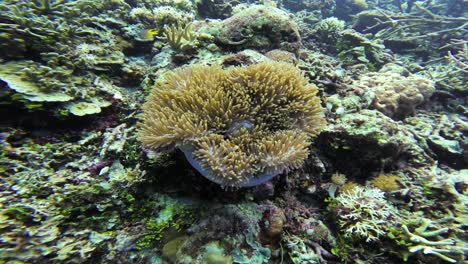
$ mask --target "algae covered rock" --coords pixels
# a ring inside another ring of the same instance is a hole
[[[295,64],[297,64],[297,59],[295,55],[295,54],[292,53],[287,51],[275,49],[268,52],[264,55],[271,59],[275,61],[284,62]]]
[[[86,96],[88,100],[84,100],[78,97],[80,91],[82,98],[84,93],[79,90],[85,85],[93,86],[109,93],[114,93],[114,98],[122,97],[119,92],[111,89],[112,85],[105,81],[96,78],[93,84],[89,83],[86,78],[72,75],[72,71],[61,67],[52,68],[42,65],[38,65],[31,61],[13,61],[0,65],[0,78],[13,93],[13,98],[22,101],[29,110],[36,103],[40,103],[42,108],[42,103],[55,104],[51,109],[59,111],[64,110],[76,116],[82,116],[100,113],[102,108],[110,106],[110,102],[101,97]]]
[[[233,16],[213,25],[208,25],[216,28],[211,30],[216,39],[216,41],[227,48],[238,50],[248,48],[253,48],[263,50],[269,50],[277,48],[281,48],[291,51],[295,51],[301,47],[301,38],[296,24],[292,21],[287,13],[277,8],[261,5],[255,5],[233,15]]]
[[[341,171],[358,178],[367,177],[373,173],[389,168],[398,164],[410,164],[416,167],[429,164],[434,161],[426,152],[424,147],[419,141],[418,137],[414,136],[411,130],[400,125],[395,121],[376,110],[368,110],[366,109],[359,112],[346,114],[337,118],[323,130],[318,140],[319,146],[325,156],[334,162],[334,166]]]
[[[298,69],[288,63],[271,62],[242,67],[236,67],[225,70],[220,68],[196,65],[167,74],[165,79],[157,84],[144,106],[143,122],[141,125],[140,138],[146,148],[157,150],[176,147],[182,150],[191,164],[205,177],[223,186],[243,187],[260,184],[283,172],[301,167],[308,155],[309,138],[318,134],[324,123],[320,101],[316,95],[317,89],[309,84]]]
[[[223,57],[222,65],[225,66],[243,66],[255,64],[263,62],[267,62],[271,60],[266,56],[254,50],[247,49],[240,52],[233,54],[227,55]]]
[[[349,20],[353,17],[352,16],[368,8],[368,3],[364,0],[337,0],[336,3],[336,9],[334,15],[342,19]]]
[[[197,0],[196,3],[199,15],[205,18],[219,18],[223,19],[228,17],[232,14],[233,6],[234,6],[240,3],[239,1],[235,0],[228,0],[230,1],[222,0]]]
[[[323,50],[329,52],[336,52],[336,45],[342,34],[341,33],[345,28],[345,22],[334,17],[328,17],[330,18],[323,19],[314,25],[309,34],[311,35],[310,38],[313,39],[315,44]]]
[[[0,65],[0,80],[6,83],[9,88],[13,90],[17,93],[21,95],[21,97],[29,101],[36,102],[65,102],[69,101],[73,99],[73,97],[67,94],[67,91],[46,91],[36,83],[28,79],[27,75],[23,68],[33,65],[33,61],[22,61],[18,62],[14,61]]]

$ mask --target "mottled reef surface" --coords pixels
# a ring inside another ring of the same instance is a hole
[[[22,1],[2,0],[0,6],[0,264],[37,263],[371,263],[465,263],[467,259],[468,145],[467,88],[468,70],[468,2],[464,0],[398,1],[362,0],[38,0]]]

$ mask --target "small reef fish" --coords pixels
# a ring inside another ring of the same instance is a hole
[[[237,145],[231,142],[230,145],[232,148],[232,152],[241,152],[241,148]]]
[[[141,38],[146,39],[153,39],[159,34],[160,30],[156,29],[142,29],[144,30],[140,30],[139,35]]]

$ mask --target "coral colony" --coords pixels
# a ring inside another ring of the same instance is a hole
[[[466,234],[468,191],[468,88],[468,7],[467,0],[399,1],[351,0],[1,0],[0,11],[0,264],[40,263],[215,264],[468,263],[468,242]]]

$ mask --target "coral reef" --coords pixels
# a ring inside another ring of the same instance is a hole
[[[433,81],[422,76],[417,75],[403,76],[397,73],[391,72],[381,71],[377,73],[369,73],[361,76],[359,80],[355,84],[355,86],[367,92],[370,92],[374,94],[371,107],[380,111],[386,115],[393,118],[400,118],[414,113],[416,107],[428,101],[435,89]]]
[[[202,17],[224,19],[232,15],[233,7],[241,3],[239,2],[241,1],[233,0],[228,1],[224,0],[200,0],[196,1],[198,12]]]
[[[153,90],[144,107],[143,123],[141,124],[140,137],[146,148],[155,149],[176,146],[182,150],[191,164],[207,178],[224,186],[247,186],[259,184],[282,172],[301,167],[308,154],[307,148],[309,136],[317,135],[324,122],[321,116],[321,107],[314,87],[310,86],[298,70],[289,64],[279,63],[263,63],[244,67],[223,70],[217,67],[192,66],[169,74]]]
[[[193,49],[197,46],[198,42],[197,41],[197,36],[195,32],[193,32],[192,25],[188,23],[185,27],[180,26],[166,26],[164,29],[163,36],[161,39],[165,40],[173,50],[178,51],[184,50]]]
[[[432,164],[434,159],[427,153],[424,144],[420,143],[421,138],[413,132],[411,128],[399,126],[397,122],[377,111],[373,110],[361,110],[360,112],[344,115],[336,119],[325,128],[318,141],[321,149],[324,151],[324,155],[330,158],[334,163],[334,167],[348,176],[357,177],[367,177],[373,173],[379,173],[395,166],[406,166],[407,163],[417,167]]]
[[[334,201],[336,204],[332,209],[336,215],[342,232],[343,232],[345,237],[356,238],[361,238],[369,242],[377,240],[381,236],[385,234],[391,225],[390,220],[397,218],[397,210],[385,200],[383,191],[373,188],[365,188],[357,186],[350,191],[341,193]]]
[[[115,235],[112,230],[119,222],[117,215],[122,212],[118,202],[123,206],[129,205],[132,197],[126,190],[118,193],[111,190],[117,183],[109,184],[107,180],[94,177],[88,169],[95,162],[93,158],[81,159],[84,153],[92,157],[96,157],[100,148],[92,142],[99,141],[102,135],[98,133],[84,134],[78,137],[78,142],[51,142],[41,145],[30,139],[25,139],[20,131],[8,131],[2,135],[3,146],[9,146],[7,153],[3,151],[0,165],[9,177],[2,178],[0,182],[2,193],[1,199],[0,222],[2,233],[0,255],[1,261],[46,262],[74,262],[84,258],[90,258],[95,250],[100,247],[105,247]],[[84,222],[80,222],[77,216],[90,213],[95,210],[101,215],[95,219],[89,218]],[[121,182],[131,182],[130,177],[124,177]],[[124,170],[124,175],[130,175],[130,170]],[[90,201],[96,201],[92,204],[86,204]],[[76,226],[79,231],[71,227]],[[113,209],[109,210],[111,205]]]
[[[41,102],[58,102],[40,108],[49,111],[58,116],[66,116],[70,113],[79,116],[100,113],[102,108],[109,106],[113,100],[123,100],[122,90],[109,80],[103,81],[97,76],[105,72],[114,72],[125,64],[123,49],[130,45],[128,41],[119,36],[122,32],[110,30],[116,27],[123,27],[128,24],[119,19],[102,19],[112,13],[114,17],[126,18],[124,14],[131,7],[124,3],[84,3],[87,1],[74,1],[66,4],[59,1],[35,1],[29,2],[5,1],[0,4],[2,15],[0,19],[4,29],[1,34],[3,50],[9,50],[8,54],[0,54],[3,58],[13,58],[22,60],[11,61],[3,65],[2,78],[14,92],[13,96],[20,97],[26,108]],[[98,12],[105,9],[103,13]]]
[[[296,25],[291,21],[285,12],[277,8],[261,5],[257,5],[248,8],[237,13],[221,22],[207,25],[213,33],[217,42],[221,45],[229,49],[239,50],[247,48],[253,48],[263,50],[268,50],[280,48],[289,51],[297,51],[301,45],[301,38]]]
[[[467,101],[468,54],[466,1],[282,0],[37,0],[23,1],[0,0],[0,209],[0,263],[195,263],[467,263],[468,118]]]

